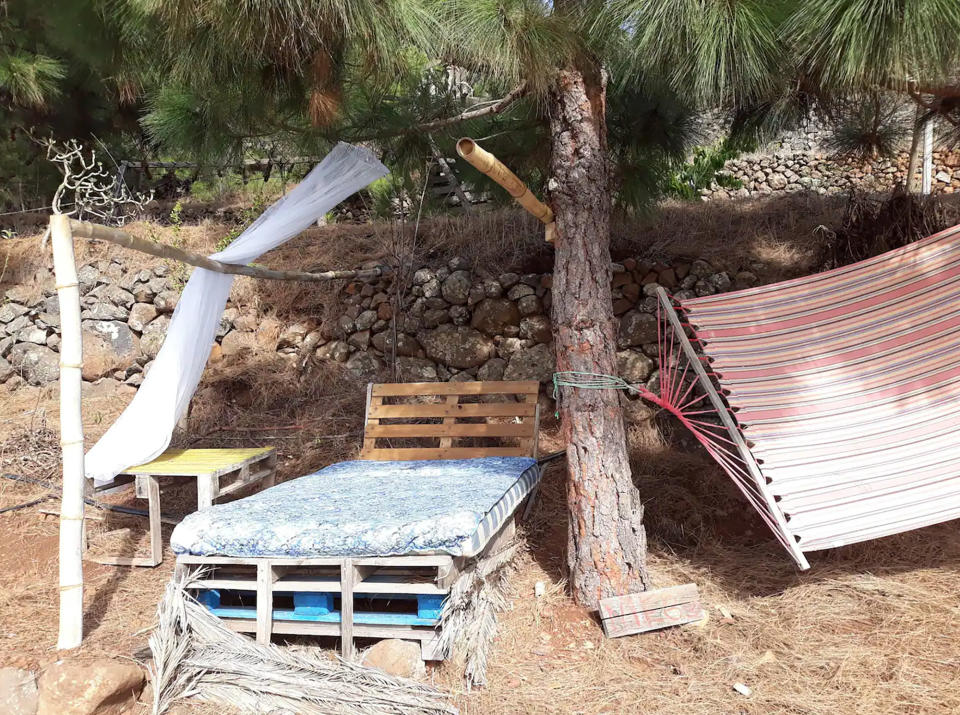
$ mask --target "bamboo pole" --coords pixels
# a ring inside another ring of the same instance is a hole
[[[50,220],[56,287],[59,302],[61,331],[60,360],[60,425],[63,472],[62,494],[60,515],[59,570],[60,611],[58,649],[68,649],[78,647],[82,642],[83,593],[82,555],[84,504],[84,447],[81,409],[82,361],[82,348],[79,289],[70,218],[55,214]]]
[[[546,225],[545,239],[552,244],[555,233],[555,221],[551,208],[539,200],[519,178],[491,153],[483,149],[471,138],[461,138],[455,146],[459,155],[478,170],[489,177],[507,191],[519,205]]]
[[[69,226],[74,236],[107,241],[128,248],[159,257],[178,261],[219,273],[241,275],[264,279],[313,282],[322,282],[339,279],[363,279],[379,277],[391,272],[391,267],[387,266],[358,270],[335,270],[320,272],[282,271],[253,266],[240,265],[225,263],[168,245],[156,243],[133,236],[120,230],[100,225],[69,219]]]

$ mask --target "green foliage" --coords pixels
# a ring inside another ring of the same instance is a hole
[[[686,162],[679,166],[670,177],[668,189],[668,193],[678,198],[691,200],[699,198],[699,192],[715,183],[723,188],[734,189],[742,187],[742,182],[727,174],[719,173],[727,161],[736,157],[741,153],[739,148],[725,140],[711,147],[698,147],[694,149],[692,161]]]
[[[902,147],[909,135],[910,119],[901,103],[888,93],[856,94],[835,109],[835,131],[827,140],[827,147],[838,154],[864,159],[895,155]]]
[[[173,238],[169,245],[182,249],[185,244],[185,238],[182,234],[183,219],[182,215],[183,207],[180,201],[176,201],[168,217],[173,234]],[[164,260],[168,270],[171,284],[174,290],[181,291],[189,277],[188,265],[178,261]]]

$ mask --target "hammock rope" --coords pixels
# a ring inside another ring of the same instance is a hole
[[[602,373],[575,371],[558,371],[553,374],[553,395],[559,416],[562,388],[593,390],[620,390],[635,394],[647,401],[669,412],[690,431],[707,452],[731,478],[749,503],[753,505],[779,541],[789,550],[790,546],[770,510],[738,447],[723,424],[706,421],[712,416],[719,419],[718,409],[725,409],[735,424],[739,424],[729,407],[723,404],[718,408],[709,397],[701,378],[691,367],[673,330],[658,309],[658,395],[642,383],[631,383],[618,376]],[[714,385],[710,385],[720,396],[724,393]],[[712,371],[707,370],[705,379],[710,380]]]

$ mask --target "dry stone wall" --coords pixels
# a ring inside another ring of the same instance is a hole
[[[227,304],[211,354],[211,361],[255,351],[274,351],[293,361],[312,359],[336,361],[366,379],[391,379],[394,366],[400,381],[535,379],[549,384],[555,365],[550,318],[552,274],[493,274],[473,268],[467,261],[456,257],[441,267],[424,267],[410,275],[399,309],[393,276],[370,282],[349,282],[341,288],[332,317],[304,315],[292,322],[258,314],[248,306]],[[179,293],[166,265],[145,269],[115,259],[92,262],[79,268],[84,356],[83,378],[88,381],[110,380],[138,387],[148,372],[166,334]],[[620,374],[633,383],[657,379],[657,286],[663,286],[681,298],[706,295],[756,284],[756,265],[732,274],[717,270],[704,260],[661,263],[632,258],[612,265],[613,308],[618,320],[617,348]],[[12,391],[24,384],[43,385],[58,379],[59,309],[51,271],[41,268],[30,282],[7,289],[0,305],[0,382]]]

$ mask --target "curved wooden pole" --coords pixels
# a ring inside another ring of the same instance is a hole
[[[70,219],[62,215],[53,215],[50,223],[56,285],[60,311],[61,338],[60,353],[60,434],[63,470],[59,547],[59,581],[60,603],[58,649],[77,648],[82,642],[83,609],[83,587],[82,556],[84,505],[84,442],[81,410],[82,358],[81,316],[79,288]]]
[[[69,219],[69,226],[74,236],[107,241],[128,248],[159,257],[178,261],[219,273],[242,275],[263,279],[314,282],[322,282],[339,279],[365,279],[379,277],[392,272],[391,266],[380,266],[371,269],[351,270],[334,270],[321,272],[283,271],[269,269],[256,266],[240,265],[225,263],[169,245],[157,243],[136,237],[120,230],[96,224]]]
[[[555,226],[553,212],[551,208],[539,200],[516,175],[491,153],[483,149],[471,138],[461,138],[456,145],[456,150],[462,158],[505,189],[523,208],[546,225],[546,241],[553,242]]]

